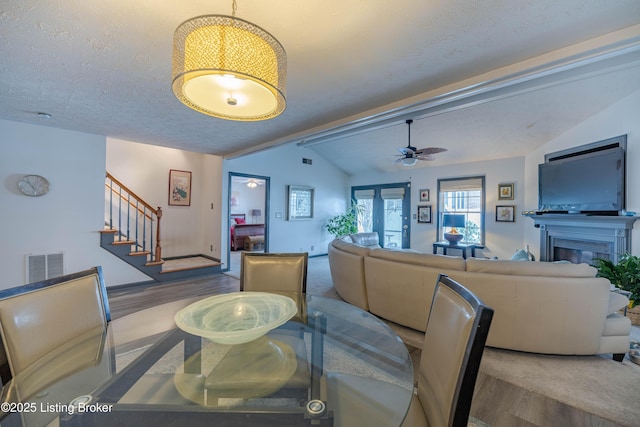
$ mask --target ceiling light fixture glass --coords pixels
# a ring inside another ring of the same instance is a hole
[[[405,166],[411,166],[416,164],[418,159],[415,157],[411,158],[405,157],[406,158],[402,158],[402,164]]]
[[[255,181],[251,180],[247,182],[247,187],[252,188],[256,188],[258,184]]]
[[[224,119],[240,121],[256,121],[274,118],[283,112],[286,106],[286,77],[287,59],[285,49],[271,34],[251,23],[235,16],[237,7],[235,0],[232,2],[232,16],[222,15],[206,15],[193,18],[182,23],[174,33],[172,89],[176,97],[187,106],[204,114]]]

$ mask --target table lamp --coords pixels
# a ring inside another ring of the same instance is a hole
[[[444,238],[450,243],[448,244],[454,245],[461,241],[464,236],[464,234],[459,233],[456,229],[456,227],[463,228],[465,227],[465,214],[443,214],[443,227],[451,227],[450,231],[444,233]]]
[[[252,210],[251,211],[251,215],[253,218],[253,223],[255,223],[255,217],[260,217],[261,215],[261,210],[259,209],[254,209]]]

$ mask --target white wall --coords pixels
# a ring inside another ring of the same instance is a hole
[[[348,179],[346,174],[336,168],[323,158],[310,150],[291,145],[287,145],[267,150],[239,158],[224,161],[223,190],[223,199],[226,206],[228,198],[228,173],[233,172],[266,176],[270,177],[269,248],[270,252],[291,252],[306,251],[311,255],[326,254],[328,243],[333,239],[324,227],[328,218],[344,211],[348,205],[349,195]],[[310,220],[286,221],[286,185],[299,185],[315,187],[315,205],[314,218]],[[223,237],[223,255],[226,259],[227,240]],[[312,165],[302,163],[302,157],[312,159]]]
[[[63,252],[65,274],[99,265],[103,266],[107,285],[150,280],[146,276],[101,248],[99,232],[103,227],[105,152],[105,137],[40,126],[0,120],[0,175],[2,182],[0,189],[0,270],[2,274],[1,289],[26,284],[25,255]],[[17,190],[17,181],[26,174],[36,174],[44,176],[50,181],[51,191],[42,197],[27,197]]]
[[[152,206],[162,208],[161,229],[162,258],[198,254],[203,254],[220,259],[221,190],[222,157],[207,155],[111,138],[107,138],[106,151],[106,170]],[[190,206],[168,206],[169,173],[170,169],[192,172],[192,193]]]
[[[486,209],[485,222],[486,248],[478,255],[494,258],[509,259],[515,251],[524,247],[523,232],[528,219],[521,216],[524,200],[524,157],[513,158],[444,166],[434,166],[428,163],[426,167],[409,167],[395,172],[382,174],[376,173],[354,176],[349,183],[353,186],[411,181],[411,248],[423,252],[431,253],[434,243],[437,239],[437,231],[435,218],[437,207],[437,179],[471,176],[485,176],[486,196]],[[516,205],[515,223],[495,222],[495,205]],[[417,205],[432,205],[432,224],[416,223]],[[514,200],[498,200],[498,183],[515,183]],[[421,189],[430,189],[430,202],[419,202],[419,193]]]
[[[626,198],[627,210],[640,213],[640,153],[640,91],[636,91],[622,100],[614,104],[534,151],[528,154],[525,159],[525,179],[526,183],[525,192],[525,204],[527,208],[535,210],[538,205],[538,164],[543,163],[545,154],[614,137],[620,135],[627,134],[627,161],[626,168],[627,176],[626,187],[627,191]],[[530,220],[525,230],[525,241],[532,243],[532,252],[539,256],[540,231],[532,226],[534,221]],[[632,239],[632,253],[636,255],[640,254],[640,221],[635,223]]]

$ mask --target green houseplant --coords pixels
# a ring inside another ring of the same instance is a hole
[[[357,222],[357,216],[363,208],[354,201],[352,201],[350,207],[345,213],[334,216],[329,219],[326,225],[326,228],[330,234],[334,235],[336,238],[350,234],[358,233]]]
[[[618,288],[626,291],[631,292],[630,298],[630,309],[640,304],[640,257],[626,253],[620,257],[619,261],[616,265],[611,261],[607,259],[597,259],[598,276],[603,277],[607,279]]]

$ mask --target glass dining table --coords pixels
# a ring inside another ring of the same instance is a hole
[[[142,425],[203,426],[400,426],[410,405],[414,384],[413,367],[406,347],[389,326],[371,314],[344,302],[326,297],[306,295],[302,310],[287,322],[253,341],[234,345],[217,343],[175,327],[172,315],[156,307],[138,312],[110,322],[107,328],[96,329],[59,348],[23,371],[3,386],[0,419],[1,426],[138,426]],[[181,305],[173,302],[169,308]]]

